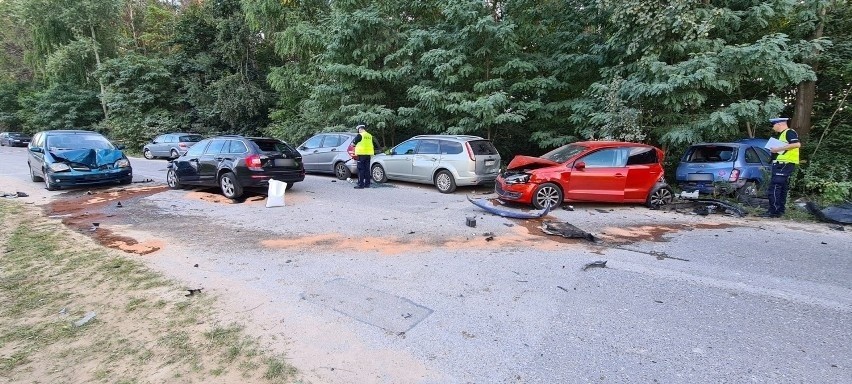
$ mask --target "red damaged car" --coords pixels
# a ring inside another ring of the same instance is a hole
[[[505,172],[497,177],[495,190],[501,200],[531,204],[539,210],[549,205],[552,209],[568,201],[588,202],[643,203],[650,207],[657,207],[670,203],[673,198],[673,191],[664,181],[663,161],[664,155],[663,151],[653,146],[635,143],[606,141],[573,142],[538,157],[518,155],[509,163]]]

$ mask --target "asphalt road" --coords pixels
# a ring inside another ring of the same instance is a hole
[[[849,383],[852,379],[852,269],[850,233],[828,225],[651,210],[638,206],[574,204],[575,211],[556,210],[545,219],[571,223],[601,238],[596,244],[544,235],[538,228],[540,221],[504,219],[487,213],[467,202],[467,196],[490,198],[487,188],[463,188],[447,196],[431,187],[397,182],[362,191],[330,176],[309,176],[285,195],[286,207],[265,208],[260,196],[235,205],[216,200],[215,190],[171,190],[124,202],[124,209],[111,211],[118,221],[109,228],[162,249],[144,256],[127,254],[192,287],[202,287],[222,300],[221,318],[243,324],[275,351],[284,352],[310,383],[577,383],[651,382],[678,383],[759,382]],[[31,195],[21,200],[38,205],[81,195],[81,191],[47,191],[28,180],[24,148],[1,147],[0,152],[0,191],[24,191]],[[133,159],[135,188],[164,182],[166,160]],[[606,261],[606,268],[583,268],[593,261]],[[478,220],[475,229],[464,225],[468,216]]]

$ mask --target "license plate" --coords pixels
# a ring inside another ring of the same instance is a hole
[[[486,166],[491,166],[495,164],[495,160],[486,160],[485,163]]]

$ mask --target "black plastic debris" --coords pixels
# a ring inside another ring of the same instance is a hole
[[[488,241],[493,241],[494,239],[494,234],[492,232],[488,232],[483,234],[484,237],[485,235],[485,240]]]
[[[821,209],[813,202],[807,202],[806,205],[807,210],[821,221],[839,224],[852,224],[852,202],[847,202],[837,206],[831,206]]]
[[[28,197],[29,195],[27,193],[18,191],[19,192],[16,192],[17,197]]]
[[[593,235],[580,229],[572,224],[565,222],[560,222],[544,221],[540,228],[545,234],[560,236],[567,238],[573,238],[584,239],[593,242],[597,241],[596,237]]]
[[[596,261],[589,263],[585,264],[582,270],[585,271],[591,268],[606,268],[607,261],[605,260],[598,260],[600,261]]]
[[[116,205],[117,208],[122,208],[123,206],[121,202],[119,200]]]
[[[200,294],[203,288],[197,288],[193,289],[188,289],[188,294],[184,295],[188,297]]]
[[[476,218],[474,217],[466,217],[466,225],[469,227],[476,227]]]
[[[705,216],[716,213],[725,213],[741,217],[745,216],[746,212],[741,206],[723,201],[718,199],[706,198],[693,198],[685,199],[677,198],[671,203],[660,207],[660,209],[667,210],[672,210],[680,212],[682,210],[687,209],[690,213]]]
[[[574,207],[571,205],[563,205],[562,208],[563,210],[570,211],[574,211]]]

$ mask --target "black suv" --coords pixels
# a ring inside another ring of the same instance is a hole
[[[170,188],[176,189],[186,185],[211,186],[219,186],[224,196],[233,199],[241,197],[244,188],[259,187],[268,187],[270,179],[287,182],[286,190],[292,188],[293,184],[304,180],[305,173],[300,152],[285,142],[271,138],[246,137],[233,135],[227,135],[205,139],[195,144],[183,155],[175,159],[169,164],[167,172],[167,182]]]

